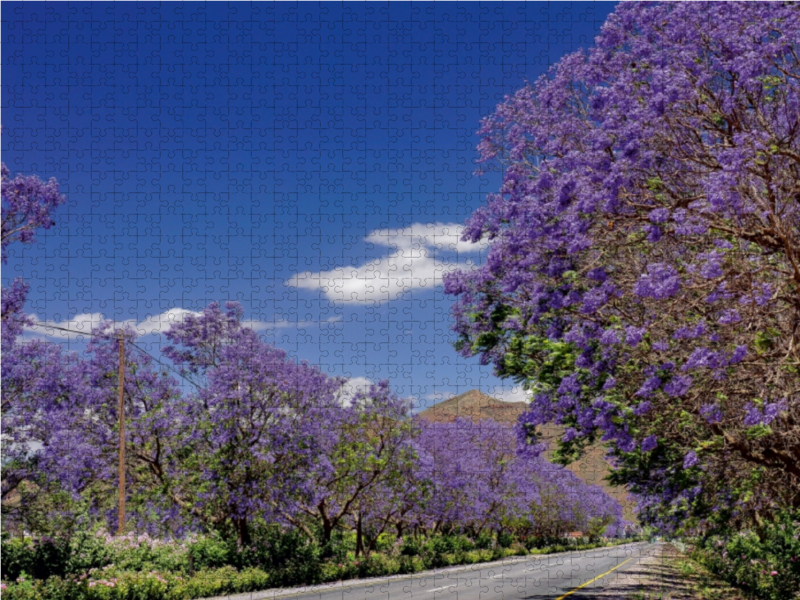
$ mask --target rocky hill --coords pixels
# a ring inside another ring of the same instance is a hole
[[[527,407],[526,402],[503,402],[476,390],[471,390],[439,403],[419,413],[421,417],[434,422],[451,422],[460,417],[476,421],[488,419],[503,423],[514,424]],[[569,465],[568,468],[588,483],[598,485],[623,505],[625,518],[635,522],[633,505],[624,489],[610,486],[603,478],[609,473],[609,466],[604,457],[605,451],[602,445],[598,443],[589,448],[583,458]],[[550,458],[559,438],[563,433],[563,428],[556,425],[540,426],[541,440],[549,446],[545,458]]]

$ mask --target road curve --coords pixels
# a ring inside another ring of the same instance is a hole
[[[584,551],[522,557],[514,557],[490,563],[458,566],[412,574],[361,580],[351,580],[308,587],[280,589],[218,597],[210,600],[262,600],[282,598],[296,600],[485,600],[493,599],[512,600],[590,600],[619,574],[634,567],[641,558],[655,553],[659,545],[644,542]]]

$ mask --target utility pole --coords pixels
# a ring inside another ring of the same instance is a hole
[[[125,457],[124,404],[124,334],[120,329],[118,340],[119,357],[118,378],[118,404],[119,426],[119,487],[118,510],[118,535],[123,535],[125,528]]]

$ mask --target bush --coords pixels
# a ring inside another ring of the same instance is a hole
[[[101,568],[113,562],[116,557],[106,543],[107,538],[101,530],[93,531],[78,531],[70,541],[70,555],[68,563],[67,573],[79,574],[94,568]]]
[[[492,544],[492,536],[491,532],[487,531],[482,531],[475,540],[474,544],[475,548],[480,549],[487,549],[491,548]]]
[[[45,579],[51,576],[62,576],[69,571],[70,547],[69,540],[62,538],[55,538],[43,537],[35,540],[30,538],[21,539],[17,538],[11,539],[4,535],[2,539],[2,552],[0,556],[3,577],[9,580],[15,580],[24,572],[29,578],[38,579]]]
[[[200,571],[177,587],[178,597],[187,598],[196,598],[230,594],[252,592],[268,588],[272,583],[269,574],[259,569],[251,568],[239,571],[230,565],[219,569],[205,570]]]
[[[764,526],[760,537],[754,532],[740,532],[727,536],[714,536],[697,545],[691,553],[691,557],[703,564],[713,572],[733,584],[764,600],[787,600],[800,597],[800,511],[787,511],[780,514],[776,520]]]
[[[343,546],[341,537],[335,535],[327,546],[322,546],[316,542],[309,541],[299,530],[285,530],[276,525],[263,524],[254,528],[252,542],[241,550],[237,548],[234,538],[227,540],[228,547],[226,561],[217,565],[230,564],[242,569],[253,567],[268,571],[276,571],[283,570],[289,573],[304,571],[304,565],[318,565],[324,558],[341,563],[346,556],[346,550]]]
[[[542,549],[561,544],[564,539],[554,536],[536,536],[529,538],[525,541],[525,545],[529,550],[538,549]]]
[[[395,559],[384,554],[377,554],[373,553],[363,559],[358,566],[358,576],[364,578],[398,574],[401,568],[399,559]]]
[[[5,532],[2,536],[2,551],[0,554],[0,568],[5,579],[10,581],[15,580],[23,573],[33,573],[34,556],[33,541],[29,538],[22,539],[16,538],[9,538]]]
[[[240,571],[228,566],[220,569],[198,571],[193,577],[186,577],[165,572],[142,572],[122,571],[114,567],[94,570],[90,576],[71,577],[67,578],[51,577],[46,582],[40,581],[12,583],[3,591],[3,600],[183,600],[220,595],[251,592],[266,589],[270,584],[269,574],[257,569],[247,569]]]
[[[229,545],[217,535],[203,536],[189,544],[189,553],[191,558],[193,570],[203,570],[221,568],[229,563]]]
[[[320,565],[319,570],[321,582],[330,582],[337,581],[348,578],[348,569],[345,564],[333,562],[325,562]]]
[[[497,543],[500,547],[505,548],[509,548],[516,540],[514,536],[509,533],[505,532],[500,532],[497,536]]]
[[[417,538],[409,536],[410,537],[403,538],[403,543],[400,550],[400,554],[403,556],[407,556],[411,557],[420,555],[422,550],[422,546]]]
[[[528,554],[528,552],[524,545],[518,542],[514,542],[509,548],[515,555],[520,556],[524,556]]]
[[[391,550],[396,539],[395,535],[388,533],[381,533],[378,537],[375,544],[375,551],[380,553],[384,553]]]
[[[123,536],[115,536],[107,535],[105,541],[105,548],[109,551],[112,563],[122,571],[162,571],[189,574],[190,550],[187,544],[176,541],[165,541],[152,538],[146,534],[129,533]]]
[[[400,556],[398,560],[399,561],[400,569],[397,573],[408,574],[420,572],[425,570],[425,564],[423,560],[420,556]]]

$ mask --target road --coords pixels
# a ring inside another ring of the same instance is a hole
[[[231,599],[264,600],[274,598],[283,598],[295,600],[485,600],[493,599],[512,600],[590,600],[619,574],[634,567],[641,557],[652,555],[660,544],[637,543],[570,553],[510,558],[503,561],[455,567],[413,574],[364,580],[352,580],[305,588],[275,590],[225,597]]]

